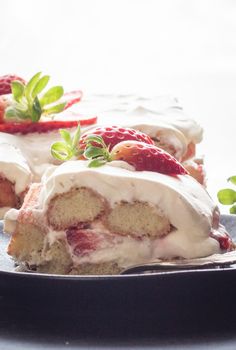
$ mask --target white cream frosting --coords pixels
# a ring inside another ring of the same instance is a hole
[[[26,162],[19,149],[14,146],[7,143],[0,143],[0,175],[6,178],[14,184],[16,194],[18,195],[24,191],[31,182],[31,172],[27,163]]]
[[[0,145],[3,144],[5,145],[5,151],[7,155],[13,146],[18,149],[18,153],[21,152],[21,157],[25,164],[27,164],[28,168],[32,174],[32,180],[35,182],[39,182],[43,174],[48,167],[52,164],[59,164],[51,155],[50,150],[52,143],[59,140],[60,136],[58,130],[48,133],[31,133],[24,135],[16,134],[18,135],[13,135],[5,133],[0,133]],[[6,165],[7,179],[10,171],[10,164],[17,166],[18,160],[17,152],[16,151],[15,156],[12,154],[11,160],[8,161],[8,156],[4,157],[3,153],[1,151],[0,156],[0,163],[3,158]],[[0,166],[0,173],[1,171],[1,164]]]
[[[151,137],[161,137],[162,141],[172,145],[176,148],[176,157],[181,158],[185,153],[188,145],[191,141],[195,144],[201,142],[203,133],[203,129],[192,119],[185,115],[177,99],[170,96],[148,97],[140,97],[133,95],[120,95],[116,96],[110,95],[96,95],[91,98],[81,102],[80,106],[82,113],[87,113],[88,115],[95,114],[98,116],[98,124],[105,125],[121,125],[125,127],[130,127],[141,131],[147,134]]]
[[[0,176],[7,179],[13,184],[15,191],[16,195],[21,195],[29,186],[31,182],[32,177],[31,176],[31,172],[27,163],[25,159],[21,153],[19,149],[12,145],[7,143],[0,143]],[[11,208],[7,207],[0,207],[0,219],[4,217],[4,214]]]
[[[214,239],[208,236],[211,230],[212,216],[215,206],[208,194],[200,184],[191,177],[187,175],[180,175],[176,177],[164,175],[159,173],[143,171],[141,172],[128,168],[117,166],[115,161],[108,165],[93,169],[88,168],[86,161],[70,161],[49,171],[43,180],[43,184],[39,199],[38,206],[35,210],[35,215],[39,215],[45,216],[50,201],[55,195],[67,192],[72,188],[79,186],[91,188],[105,198],[112,207],[121,201],[131,202],[136,201],[147,202],[154,206],[158,207],[169,220],[175,229],[169,234],[162,238],[154,240],[151,245],[145,241],[137,248],[137,240],[130,238],[124,238],[120,243],[120,249],[114,249],[113,257],[127,264],[127,249],[129,250],[128,258],[129,262],[135,263],[134,254],[142,255],[142,244],[145,252],[148,250],[149,254],[145,253],[142,261],[135,261],[138,263],[145,261],[145,255],[149,259],[181,256],[185,258],[192,258],[205,256],[220,252],[219,243]],[[105,260],[109,257],[108,250],[104,248],[103,252],[95,252],[90,258],[96,261]],[[127,243],[129,248],[124,248]]]
[[[144,132],[154,138],[158,132],[162,132],[164,136],[177,150],[177,156],[181,156],[186,150],[187,144],[191,142],[197,143],[201,141],[202,135],[202,130],[197,123],[185,116],[176,99],[167,96],[151,98],[139,97],[131,95],[96,95],[83,101],[76,107],[85,115],[98,115],[98,124],[119,125],[136,128]],[[59,132],[57,130],[46,133],[30,133],[25,135],[17,134],[12,135],[5,133],[0,133],[0,144],[4,143],[6,148],[10,149],[12,145],[19,149],[28,164],[33,176],[33,181],[39,182],[41,177],[50,164],[59,164],[52,156],[50,152],[51,144],[61,139]],[[14,157],[12,156],[8,166],[18,162],[18,156]],[[7,159],[1,151],[0,154],[0,162],[3,157],[7,166]]]

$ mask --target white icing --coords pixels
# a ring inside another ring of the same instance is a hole
[[[4,177],[14,184],[15,189],[15,193],[18,195],[24,191],[28,187],[31,182],[31,172],[27,163],[26,162],[19,149],[12,145],[7,143],[2,142],[0,145],[0,176]]]
[[[137,129],[147,134],[151,137],[161,137],[162,141],[174,146],[176,150],[175,157],[180,158],[186,153],[187,146],[190,142],[197,143],[201,142],[202,138],[203,130],[194,120],[186,116],[175,98],[167,96],[148,98],[129,95],[120,95],[116,96],[108,95],[96,95],[91,98],[81,102],[80,108],[82,112],[89,115],[98,114],[98,124],[107,125],[120,125]]]
[[[0,207],[0,219],[4,218],[4,216],[8,211],[8,210],[12,208],[8,207]]]
[[[10,234],[14,232],[16,227],[17,220],[19,213],[20,212],[16,209],[12,208],[8,208],[9,210],[5,212],[4,221],[4,232]]]
[[[7,151],[14,145],[15,147],[19,149],[22,155],[22,159],[24,159],[24,163],[27,163],[33,176],[33,181],[39,182],[45,170],[52,164],[60,164],[51,156],[50,149],[52,143],[59,140],[60,136],[58,131],[54,131],[49,133],[32,133],[24,135],[12,135],[5,133],[0,133],[0,145],[4,143]],[[18,162],[17,156],[12,157],[12,163],[14,167]],[[6,167],[8,163],[8,157],[6,157]],[[0,152],[0,163],[2,158],[2,154]],[[1,172],[1,166],[0,169]],[[6,172],[9,173],[9,171]]]

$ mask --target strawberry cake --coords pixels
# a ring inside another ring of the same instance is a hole
[[[173,156],[156,146],[147,137],[146,142],[138,140],[118,141],[111,149],[101,135],[89,134],[82,140],[85,144],[81,160],[70,160],[56,167],[49,168],[45,173],[40,183],[31,185],[21,208],[9,210],[5,216],[5,231],[11,234],[8,252],[22,268],[43,273],[66,274],[118,274],[124,269],[131,266],[151,262],[156,259],[197,258],[233,250],[233,243],[224,228],[219,223],[219,212],[206,191],[193,177],[189,176],[186,170]]]
[[[61,159],[55,159],[50,152],[51,143],[59,142],[61,137],[57,129],[68,128],[74,132],[79,120],[82,133],[94,132],[94,127],[109,125],[118,125],[123,127],[137,130],[148,135],[157,146],[167,151],[183,164],[190,174],[197,179],[200,183],[204,183],[204,174],[201,160],[195,161],[195,152],[196,144],[202,140],[202,128],[194,121],[185,116],[176,99],[168,97],[142,98],[135,96],[124,96],[98,95],[83,100],[81,91],[74,91],[66,94],[60,86],[53,87],[44,92],[49,80],[49,76],[43,76],[38,72],[27,84],[21,77],[11,75],[0,77],[0,143],[2,150],[0,154],[0,219],[10,207],[19,208],[30,184],[34,182],[40,182],[45,171],[52,165],[56,166],[61,163]],[[74,104],[79,102],[79,106],[75,108]]]
[[[184,258],[193,258],[205,256],[230,250],[233,243],[218,222],[219,214],[217,209],[203,187],[188,175],[169,176],[164,174],[147,171],[136,171],[128,163],[115,161],[97,168],[89,168],[86,161],[69,161],[54,169],[48,170],[43,179],[42,184],[33,184],[25,198],[24,204],[20,210],[12,209],[5,216],[5,231],[13,234],[7,251],[15,260],[19,264],[25,265],[28,269],[48,273],[71,274],[117,274],[123,269],[132,265],[150,262],[157,258],[168,259],[179,257]]]

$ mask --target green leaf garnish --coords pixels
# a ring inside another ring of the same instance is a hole
[[[33,90],[40,78],[41,74],[41,72],[39,72],[35,74],[30,80],[27,84],[25,88],[25,96],[26,98],[30,103],[31,99],[31,95]]]
[[[232,183],[232,184],[236,185],[236,176],[232,176],[230,177],[229,177],[227,181]]]
[[[229,210],[231,214],[236,214],[236,204],[233,203],[236,203],[236,191],[230,188],[225,188],[227,189],[223,189],[218,192],[217,195],[219,202],[224,205],[232,205]],[[228,181],[235,185],[236,185],[236,176],[232,176],[228,178]]]
[[[111,154],[103,139],[100,135],[92,134],[87,136],[85,140],[86,146],[84,153],[84,157],[90,160],[88,167],[99,167],[112,160]]]
[[[230,214],[236,214],[236,205],[233,205],[230,209]]]
[[[60,129],[59,131],[61,136],[66,144],[70,145],[71,147],[72,145],[72,138],[69,131],[65,129]]]
[[[54,158],[65,161],[68,160],[70,160],[73,156],[74,154],[72,149],[68,144],[61,142],[55,142],[51,147],[51,153]]]
[[[51,153],[54,158],[60,160],[65,161],[69,160],[74,157],[77,157],[83,153],[83,151],[79,149],[79,145],[78,147],[80,136],[80,125],[78,125],[78,126],[75,133],[73,137],[70,134],[68,130],[64,129],[60,129],[59,131],[63,141],[59,141],[52,144],[51,149]]]
[[[79,142],[81,134],[81,129],[79,123],[78,126],[72,139],[72,148],[77,148],[77,146]]]
[[[24,120],[28,120],[34,122],[38,122],[42,115],[47,115],[59,113],[63,111],[65,107],[66,103],[55,103],[64,95],[64,91],[62,86],[56,86],[49,89],[48,91],[44,92],[44,90],[47,85],[49,81],[50,77],[47,75],[41,77],[41,72],[36,73],[26,85],[18,81],[13,81],[11,85],[13,101],[11,105],[6,109],[5,114],[6,118],[14,119],[17,121]]]
[[[24,88],[25,88],[24,84],[19,81],[13,81],[11,84],[12,93],[14,98],[17,102],[21,102],[20,101],[24,93]]]
[[[232,189],[223,189],[219,191],[217,195],[218,197],[218,199],[221,204],[230,205],[236,202],[236,192]]]
[[[64,93],[64,89],[60,86],[55,86],[57,87],[53,87],[46,92],[40,100],[41,107],[42,106],[48,105],[55,102],[60,99],[63,95]]]
[[[98,159],[93,159],[93,160],[89,162],[88,167],[93,168],[99,167],[106,164],[107,162],[106,160],[101,158],[96,158]]]
[[[68,130],[62,129],[59,130],[63,141],[55,142],[51,147],[51,153],[54,158],[64,161],[70,160],[73,157],[78,157],[82,155],[85,158],[89,160],[88,167],[92,168],[99,167],[103,165],[112,160],[112,156],[102,137],[100,135],[92,134],[87,136],[83,141],[85,144],[85,150],[83,145],[80,150],[79,143],[81,132],[79,124],[73,138]]]
[[[48,115],[62,112],[64,109],[66,105],[66,101],[65,103],[61,103],[53,106],[49,108],[44,108],[44,115]]]
[[[86,149],[84,153],[84,157],[88,158],[86,159],[91,159],[102,156],[104,155],[104,151],[101,149],[103,148],[92,146],[93,145],[86,147]]]
[[[36,97],[37,95],[43,91],[43,90],[47,85],[49,81],[50,77],[48,76],[42,76],[44,77],[40,78],[34,87],[32,91],[32,98]]]
[[[37,122],[39,120],[42,113],[42,109],[41,108],[40,103],[37,96],[36,96],[33,102],[32,109],[32,120],[33,122]]]

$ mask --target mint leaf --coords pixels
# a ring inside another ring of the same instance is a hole
[[[100,158],[96,159],[95,159],[91,161],[88,165],[89,168],[94,168],[102,166],[106,164],[106,160],[102,159],[98,159]]]
[[[9,119],[12,118],[16,118],[17,116],[17,114],[16,109],[10,106],[5,110],[5,117]]]
[[[79,123],[75,133],[73,137],[72,146],[73,148],[77,148],[78,143],[80,139],[81,134],[81,130],[80,125]]]
[[[43,113],[46,115],[52,114],[59,113],[63,111],[66,105],[66,103],[60,103],[62,104],[58,104],[53,106],[49,108],[43,109]]]
[[[236,214],[236,205],[233,205],[230,209],[230,214]]]
[[[30,103],[32,99],[31,96],[33,90],[40,78],[41,74],[41,72],[39,72],[33,76],[27,84],[25,88],[25,96],[28,102]]]
[[[64,129],[60,129],[59,131],[62,138],[64,139],[65,143],[71,146],[72,146],[72,139],[70,134],[68,130]]]
[[[14,99],[18,102],[20,102],[21,99],[24,93],[25,85],[19,81],[13,81],[11,84],[11,88]]]
[[[32,90],[31,96],[33,97],[31,98],[35,98],[38,94],[42,92],[43,90],[47,85],[49,81],[50,77],[51,76],[45,75],[47,76],[44,76],[38,80],[38,81]]]
[[[94,142],[96,142],[98,144],[104,145],[104,142],[102,137],[98,135],[94,134],[90,134],[92,135],[88,135],[85,140],[86,143],[88,144]]]
[[[55,142],[51,147],[51,153],[54,158],[58,159],[63,161],[70,160],[73,156],[74,155],[72,150],[71,147],[66,144],[62,142]]]
[[[29,117],[25,112],[24,110],[17,107],[15,109],[13,106],[9,106],[9,108],[8,106],[5,112],[5,117],[8,119],[28,119]]]
[[[232,189],[223,189],[219,191],[217,195],[218,199],[221,204],[230,205],[235,203],[236,201],[236,192]]]
[[[229,177],[227,181],[231,182],[232,184],[236,185],[236,176],[232,176],[230,177]]]
[[[41,107],[37,96],[36,96],[33,103],[32,109],[32,113],[31,118],[33,122],[37,122],[40,118],[42,113]]]
[[[88,149],[87,147],[84,153],[84,157],[86,157],[88,159],[97,158],[95,157],[103,156],[103,152],[104,153],[102,148],[93,146],[89,146]]]
[[[57,86],[53,87],[46,92],[40,100],[40,103],[43,108],[44,106],[52,103],[57,101],[58,100],[63,96],[64,92],[63,87],[61,86]]]
[[[80,125],[78,125],[77,129],[72,139],[71,135],[68,130],[64,129],[59,130],[60,134],[64,141],[62,142],[55,142],[51,147],[51,153],[54,158],[59,159],[64,161],[69,160],[73,157],[78,157],[82,155],[84,150],[80,150],[78,147],[78,143],[80,138]]]

